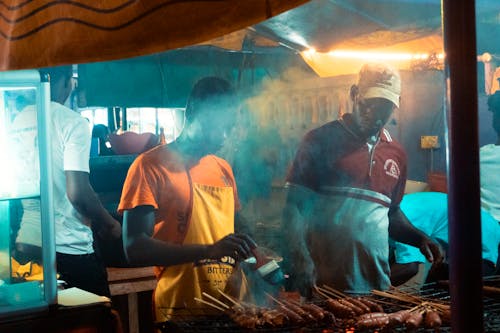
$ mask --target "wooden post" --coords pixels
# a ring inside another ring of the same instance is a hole
[[[448,171],[449,213],[450,286],[452,310],[452,329],[453,333],[468,332],[481,332],[483,324],[482,286],[481,241],[478,128],[477,101],[477,66],[476,41],[475,0],[458,1],[450,0],[443,0],[443,24],[446,61],[448,132],[449,166]]]

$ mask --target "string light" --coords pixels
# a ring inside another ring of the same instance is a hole
[[[327,53],[331,56],[340,58],[359,59],[364,59],[387,60],[424,60],[429,59],[430,55],[426,53],[400,53],[378,52],[356,51],[340,50],[337,50]],[[436,56],[440,59],[444,58],[444,54],[439,54]]]
[[[338,58],[356,59],[367,60],[388,60],[401,61],[422,60],[426,60],[430,58],[431,54],[425,53],[409,53],[381,52],[359,51],[341,50],[337,50],[326,53],[330,56]],[[316,50],[311,48],[303,52],[304,55],[309,58],[312,58],[317,52]],[[432,55],[441,60],[444,59],[444,54],[442,53]]]

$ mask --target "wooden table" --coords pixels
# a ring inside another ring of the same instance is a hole
[[[121,327],[118,316],[111,308],[108,302],[93,304],[67,307],[55,305],[46,310],[34,313],[13,316],[0,320],[0,332],[16,333],[39,332],[62,333],[122,333]]]
[[[129,268],[120,268],[111,267],[107,268],[110,291],[112,296],[123,295],[127,295],[128,313],[124,314],[128,316],[128,333],[139,333],[139,320],[138,297],[139,292],[154,290],[157,282],[153,271],[153,267]]]

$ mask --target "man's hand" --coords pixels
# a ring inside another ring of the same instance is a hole
[[[247,258],[252,256],[251,249],[255,248],[257,245],[253,239],[248,236],[244,234],[229,234],[223,238],[212,245],[208,246],[207,258],[214,259],[219,259],[225,256],[230,256],[238,261],[243,260]]]
[[[440,245],[429,238],[428,237],[424,237],[421,242],[419,248],[421,252],[426,258],[427,260],[433,264],[433,267],[442,263],[444,258],[443,253],[443,251]]]
[[[108,223],[101,226],[98,231],[98,235],[104,240],[111,240],[118,239],[120,238],[122,234],[122,230],[121,226],[119,222],[113,219],[111,223]]]

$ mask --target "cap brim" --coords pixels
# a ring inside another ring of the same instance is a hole
[[[397,108],[399,108],[399,104],[400,96],[397,94],[387,89],[379,87],[370,87],[365,91],[361,97],[365,99],[374,98],[383,98],[388,100],[394,103]]]

